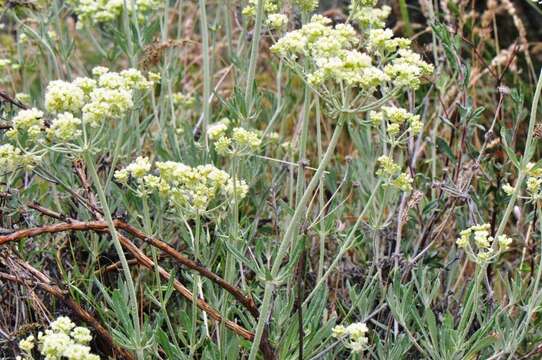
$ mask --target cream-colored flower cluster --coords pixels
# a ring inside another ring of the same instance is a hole
[[[391,13],[391,8],[388,6],[384,6],[380,8],[376,8],[377,0],[353,0],[350,6],[350,12],[352,20],[358,23],[361,27],[365,28],[376,29],[383,28],[387,19]]]
[[[46,360],[59,360],[63,359],[72,360],[100,360],[99,356],[91,353],[91,349],[88,345],[92,339],[92,337],[89,329],[85,327],[77,326],[67,317],[60,317],[50,324],[50,329],[46,330],[45,333],[39,332],[37,339],[37,344],[35,336],[31,335],[19,342],[19,347],[23,355],[16,358],[19,359],[34,359],[33,353],[36,348],[39,354],[43,356]]]
[[[63,113],[60,113],[47,130],[48,135],[52,140],[63,143],[71,141],[76,138],[82,135],[81,125],[81,121],[78,117],[77,119],[72,113],[67,112]]]
[[[408,49],[401,49],[397,52],[399,57],[394,58],[391,63],[385,66],[384,70],[386,74],[391,80],[394,86],[416,89],[421,85],[422,77],[429,76],[433,73],[434,69],[433,65],[429,64],[422,60],[420,55]]]
[[[302,11],[306,13],[310,13],[317,9],[319,2],[318,0],[294,0],[293,3]]]
[[[269,14],[266,20],[266,25],[270,28],[277,30],[281,30],[285,28],[288,22],[288,18],[287,16],[283,14],[276,13],[274,14]]]
[[[331,19],[318,15],[314,15],[309,23],[305,24],[301,28],[287,33],[272,46],[271,50],[292,63],[302,56],[310,60],[312,70],[305,74],[308,82],[314,86],[321,86],[327,82],[345,84],[349,86],[362,88],[370,91],[382,85],[387,84],[402,88],[411,88],[416,89],[420,84],[423,77],[431,74],[434,69],[431,65],[423,61],[419,55],[409,50],[410,40],[402,38],[394,38],[392,29],[383,29],[370,25],[362,37],[349,23],[331,26]],[[360,9],[361,13],[368,14],[374,2],[370,1],[361,1],[351,10]]]
[[[423,124],[420,119],[420,115],[415,115],[402,108],[400,108],[393,106],[382,106],[380,111],[371,111],[369,114],[369,119],[374,126],[379,126],[385,121],[388,136],[392,139],[398,139],[402,129],[404,132],[408,131],[412,134],[419,134],[423,128]]]
[[[103,124],[106,120],[121,118],[133,107],[133,91],[149,88],[152,84],[141,72],[135,69],[124,70],[119,73],[110,71],[104,67],[98,67],[92,70],[96,79],[80,77],[71,82],[60,80],[51,81],[46,88],[45,99],[45,107],[48,113],[56,115],[46,130],[42,132],[45,127],[43,112],[35,108],[19,111],[12,120],[12,128],[5,134],[12,139],[27,139],[35,141],[44,133],[48,135],[50,140],[59,143],[69,142],[81,136],[83,123],[87,124],[91,127],[97,127]]]
[[[279,31],[284,29],[288,22],[288,18],[286,15],[278,13],[279,8],[279,4],[274,0],[263,0],[265,24],[270,29]],[[257,0],[249,0],[248,5],[242,9],[242,14],[248,18],[252,18],[256,16],[257,8]]]
[[[121,17],[125,4],[125,0],[69,0],[68,2],[74,9],[75,13],[79,16],[80,24],[92,24],[113,22]],[[161,2],[157,0],[126,0],[127,9],[130,15],[132,14],[134,3],[137,16],[139,21],[143,20],[146,13],[160,6]]]
[[[17,137],[17,134],[20,134],[25,137],[32,141],[37,139],[40,135],[42,129],[44,125],[43,112],[35,108],[20,110],[16,116],[12,120],[12,128],[5,133],[7,137],[12,139]]]
[[[378,165],[378,169],[376,174],[384,179],[384,185],[393,187],[405,192],[412,191],[412,186],[413,180],[411,176],[406,172],[401,172],[401,168],[391,157],[383,155],[377,159]]]
[[[460,237],[455,241],[458,247],[465,250],[468,257],[473,261],[482,264],[488,263],[495,259],[499,254],[509,249],[509,248],[512,243],[512,239],[504,234],[497,237],[496,239],[490,235],[490,224],[484,224],[480,225],[475,225],[460,232]]]
[[[367,349],[368,343],[368,339],[366,335],[368,331],[368,328],[365,323],[353,323],[347,326],[339,325],[335,326],[332,330],[332,336],[336,338],[341,339],[352,352],[359,353]]]
[[[185,109],[192,108],[195,104],[196,99],[192,96],[178,92],[172,94],[172,100],[174,105],[181,108]]]
[[[260,134],[258,132],[251,130],[247,130],[241,127],[230,128],[230,119],[225,118],[208,127],[207,133],[209,140],[213,143],[218,154],[225,156],[239,156],[252,154],[260,148],[262,141]]]
[[[142,195],[147,195],[155,192],[167,199],[172,206],[184,210],[189,217],[204,215],[213,210],[222,209],[235,199],[240,200],[244,198],[248,192],[248,185],[242,180],[234,179],[226,172],[211,165],[204,165],[193,167],[177,162],[170,161],[162,162],[156,162],[156,174],[151,173],[151,163],[147,158],[138,157],[135,161],[123,169],[116,171],[114,175],[117,181],[127,185],[131,179],[136,185],[135,191]]]
[[[526,167],[527,173],[526,185],[526,189],[527,197],[523,196],[524,199],[529,200],[536,201],[542,199],[542,168],[537,167],[535,163],[529,162]],[[508,195],[511,196],[515,190],[515,188],[507,183],[502,186],[503,191]]]
[[[257,8],[257,4],[258,0],[249,0],[248,5],[243,8],[242,13],[243,15],[248,17],[252,17],[256,16]],[[278,7],[277,3],[273,0],[261,0],[264,1],[263,7],[264,5],[264,13],[266,14],[270,14],[275,13],[278,11]]]
[[[12,172],[20,168],[23,168],[29,170],[33,168],[37,162],[41,159],[37,156],[30,154],[22,153],[22,151],[10,144],[2,144],[0,147],[0,176],[10,172]]]

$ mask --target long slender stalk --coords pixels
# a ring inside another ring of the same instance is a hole
[[[247,75],[245,93],[245,101],[249,114],[252,108],[253,90],[253,84],[254,80],[258,56],[259,45],[264,13],[264,0],[258,0],[256,8],[256,18],[253,36],[252,39],[252,44],[249,62],[248,74]]]
[[[308,202],[312,197],[312,193],[318,184],[324,171],[331,159],[345,124],[346,120],[345,114],[341,114],[339,118],[335,129],[325,154],[321,161],[317,170],[306,188],[304,194],[298,204],[279,247],[271,269],[271,277],[268,281],[265,288],[264,297],[260,312],[260,317],[256,329],[255,338],[250,353],[249,360],[254,360],[256,356],[263,331],[269,315],[271,298],[274,287],[273,282],[280,270],[281,265],[289,247],[294,234],[298,229],[299,224],[302,217],[305,213],[305,208]]]
[[[319,233],[319,256],[317,276],[317,280],[320,280],[322,277],[324,265],[325,253],[325,225],[323,221],[325,217],[324,210],[325,205],[324,192],[324,179],[320,178],[319,182],[318,191],[318,195],[319,207],[320,215],[318,220],[320,223],[318,231]],[[317,95],[315,104],[316,114],[317,150],[318,158],[321,158],[323,154],[322,140],[321,121],[321,114],[319,98]]]
[[[520,163],[520,167],[518,177],[514,191],[511,196],[508,204],[500,223],[496,233],[496,238],[503,233],[514,206],[519,195],[522,184],[528,172],[527,166],[533,156],[535,148],[535,144],[533,144],[533,136],[536,120],[537,112],[542,90],[542,70],[541,72],[533,99],[527,136],[524,153]]]
[[[361,213],[358,217],[354,225],[350,231],[348,236],[341,246],[335,258],[322,277],[320,277],[310,294],[306,298],[303,303],[303,306],[306,306],[322,285],[327,279],[338,263],[346,252],[351,246],[355,238],[355,234],[372,203],[380,187],[381,183],[380,179],[375,186]]]
[[[129,266],[116,230],[113,221],[104,190],[102,186],[92,157],[89,152],[84,152],[83,156],[99,198],[105,220],[107,224],[116,251],[120,261],[129,292],[131,307],[137,346],[136,353],[138,360],[143,360],[144,358],[143,348],[139,346],[142,338],[141,335],[141,329],[139,321],[138,301],[134,283]]]
[[[208,24],[206,6],[206,0],[199,0],[200,20],[201,35],[202,39],[203,73],[204,77],[203,86],[203,116],[202,131],[204,135],[206,148],[208,148],[207,130],[211,116],[211,106],[210,102],[211,92],[211,73],[210,56],[209,41]]]

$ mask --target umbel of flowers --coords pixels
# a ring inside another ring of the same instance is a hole
[[[532,201],[539,201],[542,197],[542,168],[536,166],[536,164],[531,162],[527,164],[527,178],[525,184],[526,195],[521,198]],[[514,192],[515,188],[508,183],[502,186],[504,193],[510,196]]]
[[[75,12],[78,16],[80,20],[80,24],[96,24],[113,22],[121,17],[125,4],[128,12],[131,16],[135,7],[136,14],[139,21],[143,20],[145,13],[160,6],[161,2],[157,0],[68,0],[67,3],[72,6]]]
[[[151,173],[152,165],[146,157],[138,157],[135,161],[124,168],[115,172],[114,176],[118,182],[129,186],[141,196],[147,196],[155,192],[167,200],[171,207],[182,211],[185,217],[209,216],[222,210],[234,201],[243,199],[248,191],[248,187],[244,181],[232,178],[228,173],[209,164],[192,167],[178,162],[168,161],[155,163],[155,174]]]
[[[419,87],[422,77],[431,75],[433,67],[422,60],[420,56],[408,49],[410,45],[410,40],[402,38],[393,38],[393,32],[389,29],[369,28],[363,29],[361,34],[357,33],[353,26],[347,23],[331,26],[331,20],[321,15],[314,15],[309,23],[305,24],[301,29],[289,32],[282,37],[271,49],[291,64],[301,57],[308,59],[311,65],[311,69],[306,75],[308,82],[326,95],[330,85],[339,83],[371,92],[380,86],[390,90],[395,87],[408,88],[415,88]]]
[[[153,84],[141,72],[135,69],[129,69],[118,72],[113,72],[104,67],[93,68],[93,78],[79,77],[70,82],[59,80],[50,81],[45,92],[45,112],[36,108],[21,110],[12,118],[10,130],[6,132],[6,137],[18,146],[7,144],[0,146],[0,162],[6,170],[15,170],[20,164],[29,167],[36,163],[43,155],[49,151],[67,152],[71,153],[81,151],[90,144],[84,142],[94,140],[82,135],[93,131],[99,135],[99,130],[104,127],[110,121],[119,119],[125,116],[134,106],[134,90],[146,90]],[[46,122],[46,112],[52,120]]]
[[[365,323],[361,323],[353,323],[347,326],[339,325],[335,326],[332,330],[332,336],[339,339],[353,352],[358,353],[362,352],[367,349],[368,345],[368,339],[366,335],[368,331],[368,328]]]
[[[17,360],[26,360],[35,359],[34,354],[39,353],[45,360],[59,360],[63,359],[72,360],[100,360],[99,356],[91,353],[91,349],[88,345],[92,339],[92,337],[89,329],[85,327],[77,326],[67,317],[60,317],[50,324],[50,328],[37,334],[37,340],[32,334],[18,343],[23,356],[18,356]]]
[[[390,151],[378,161],[379,169],[377,174],[384,179],[385,184],[394,186],[402,191],[410,191],[412,187],[412,179],[409,174],[401,172],[401,166],[393,162],[393,149],[403,145],[409,137],[418,135],[423,129],[421,117],[397,106],[399,94],[417,90],[425,79],[433,73],[433,66],[422,60],[421,56],[410,49],[411,41],[405,38],[395,37],[392,30],[384,28],[386,19],[390,12],[389,8],[376,9],[374,0],[356,0],[351,7],[350,20],[358,23],[356,28],[349,23],[332,25],[332,20],[320,15],[315,15],[299,29],[287,33],[274,44],[271,49],[284,62],[300,75],[325,103],[329,115],[339,120],[338,125],[346,119],[351,119],[353,114],[361,113],[368,115],[361,123],[373,126],[384,135],[381,140],[390,144]]]
[[[496,239],[490,235],[490,224],[484,224],[480,225],[475,225],[460,232],[460,236],[456,242],[457,246],[465,251],[469,259],[474,262],[481,264],[486,264],[491,262],[508,249],[512,243],[512,239],[505,235],[499,235]]]
[[[230,119],[225,118],[215,123],[208,127],[207,133],[209,140],[213,143],[218,154],[225,156],[239,156],[252,154],[260,148],[262,141],[259,133],[255,131],[245,129],[241,127],[230,127]]]
[[[388,156],[382,156],[378,158],[378,169],[376,174],[383,179],[385,186],[390,186],[398,189],[402,191],[407,192],[412,190],[412,184],[413,180],[409,174],[405,172],[401,173],[401,168],[393,159]]]

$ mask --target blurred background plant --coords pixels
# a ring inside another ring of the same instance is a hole
[[[133,0],[7,1],[1,1],[0,98],[0,358],[37,356],[42,349],[37,334],[59,324],[58,318],[90,329],[80,345],[67,336],[54,336],[54,358],[200,359],[524,359],[542,357],[540,317],[542,264],[540,118],[542,47],[542,7],[532,0],[408,0],[381,1],[247,0],[151,1]]]

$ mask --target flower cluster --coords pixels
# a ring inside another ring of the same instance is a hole
[[[387,19],[391,13],[391,8],[388,6],[384,6],[381,8],[374,8],[378,0],[353,0],[350,6],[350,12],[352,20],[356,22],[363,28],[367,28],[376,29],[383,28]]]
[[[81,24],[89,24],[106,23],[114,21],[121,16],[124,8],[125,2],[124,0],[69,0],[68,3],[73,7],[81,22]],[[157,0],[127,0],[126,2],[127,10],[131,16],[133,9],[133,4],[135,4],[135,10],[139,21],[144,19],[144,14],[160,5],[161,2]]]
[[[60,317],[50,324],[50,329],[46,330],[45,333],[39,332],[37,339],[37,344],[35,336],[31,335],[19,342],[19,347],[23,355],[16,358],[19,359],[34,359],[33,352],[37,345],[38,353],[48,360],[59,360],[63,359],[74,360],[100,360],[99,356],[91,353],[91,349],[88,345],[92,339],[90,330],[85,327],[76,326],[68,317]]]
[[[412,191],[412,184],[413,180],[409,173],[401,173],[401,167],[393,161],[393,159],[388,156],[384,155],[378,158],[378,169],[376,174],[384,179],[386,186],[391,186],[405,192]]]
[[[348,23],[331,26],[332,20],[320,15],[314,15],[309,22],[299,29],[287,33],[272,46],[271,50],[292,64],[302,55],[309,60],[311,70],[304,70],[307,81],[315,87],[322,86],[328,83],[339,83],[371,91],[386,84],[388,89],[397,88],[418,88],[422,78],[431,74],[434,68],[422,60],[420,56],[408,49],[412,41],[402,38],[395,38],[392,29],[383,29],[385,19],[389,13],[389,9],[374,9],[375,1],[369,0],[354,1],[351,10],[353,19],[362,24],[363,37]]]
[[[306,13],[310,13],[317,9],[319,1],[317,0],[294,0],[294,4],[302,11]]]
[[[490,262],[494,259],[501,253],[509,249],[513,239],[505,235],[499,235],[496,239],[489,234],[490,224],[483,224],[481,225],[475,225],[460,232],[460,236],[456,241],[457,247],[464,249],[471,260],[481,264],[485,264]]]
[[[313,61],[315,70],[307,74],[307,80],[314,86],[323,84],[326,80],[343,81],[351,85],[357,85],[367,87],[378,85],[387,79],[384,72],[372,66],[372,57],[353,48],[360,43],[355,28],[348,24],[339,24],[334,27],[330,26],[331,20],[320,15],[314,15],[309,23],[305,24],[301,29],[290,32],[280,39],[270,49],[282,57],[294,60],[303,55]]]
[[[266,25],[270,28],[277,30],[281,30],[281,29],[285,28],[288,22],[288,18],[286,15],[277,13],[275,14],[271,14],[267,17],[266,21]]]
[[[78,117],[77,119],[72,113],[67,112],[58,114],[57,118],[52,121],[51,125],[47,131],[50,138],[58,142],[67,142],[72,140],[77,137],[81,136],[81,121]]]
[[[249,0],[248,5],[243,8],[242,13],[243,15],[248,17],[252,17],[256,16],[257,6],[257,4],[258,0]],[[278,10],[278,6],[275,2],[274,0],[263,0],[264,2],[263,7],[264,5],[264,12],[265,14],[269,14],[276,13]]]
[[[123,70],[119,73],[111,72],[106,68],[102,67],[98,67],[93,70],[93,74],[97,77],[96,87],[92,88],[90,86],[91,82],[87,82],[90,90],[88,93],[89,101],[82,109],[82,119],[91,126],[96,127],[102,124],[106,119],[119,118],[126,114],[133,106],[133,90],[137,89],[141,90],[149,88],[152,83],[143,76],[138,70],[134,69]]]
[[[45,95],[45,107],[47,111],[52,113],[69,112],[76,113],[80,112],[85,102],[85,93],[77,84],[68,82],[61,80],[54,80],[49,83]]]
[[[386,75],[392,79],[392,83],[397,87],[403,87],[417,89],[421,84],[421,79],[424,77],[429,76],[433,73],[434,69],[433,65],[429,64],[422,60],[420,55],[408,49],[400,49],[398,52],[399,57],[392,60],[391,64],[386,65],[384,69]]]
[[[411,40],[409,39],[399,37],[395,38],[392,29],[371,29],[368,34],[367,46],[369,50],[374,52],[378,52],[384,55],[390,53],[394,52],[399,49],[408,49],[411,44]]]
[[[25,137],[31,140],[34,140],[38,138],[44,125],[43,112],[35,108],[24,110],[19,111],[17,115],[12,119],[12,128],[5,133],[8,138],[16,138],[18,133]]]
[[[415,115],[402,108],[400,108],[393,106],[382,106],[381,111],[371,111],[369,114],[369,119],[374,126],[380,126],[385,120],[386,124],[386,130],[389,137],[393,139],[396,139],[400,133],[402,128],[406,131],[410,131],[411,134],[417,134],[422,130],[423,126],[419,115]]]
[[[177,93],[173,93],[172,96],[172,100],[174,105],[181,108],[186,109],[193,107],[195,103],[195,99],[193,96],[187,95],[179,92]]]
[[[542,198],[542,168],[537,167],[535,163],[529,162],[526,167],[527,172],[526,187],[527,197],[524,197],[525,199],[534,201],[538,200]],[[502,186],[503,191],[509,196],[511,196],[515,190],[515,188],[507,183]]]
[[[156,192],[168,200],[173,207],[184,210],[188,217],[204,215],[212,210],[219,209],[232,202],[232,198],[243,199],[248,191],[248,187],[244,181],[232,178],[228,173],[211,165],[202,165],[195,167],[172,161],[156,162],[155,166],[157,170],[156,174],[151,173],[151,163],[147,158],[138,157],[135,161],[124,168],[115,172],[114,176],[119,183],[128,184],[132,179],[136,186],[135,190],[141,195],[146,195]]]
[[[259,149],[262,142],[261,138],[258,132],[251,130],[247,130],[241,127],[235,127],[231,129],[229,128],[230,123],[229,119],[225,118],[220,121],[210,126],[207,131],[208,138],[213,142],[217,153],[223,156],[229,155],[232,156],[236,156],[247,155],[253,153]]]
[[[57,115],[47,132],[50,137],[62,143],[81,136],[81,127],[83,122],[92,127],[97,127],[103,124],[106,120],[119,118],[126,114],[133,106],[133,91],[147,89],[153,84],[143,76],[141,72],[135,69],[124,70],[119,73],[110,71],[104,67],[93,68],[93,75],[97,78],[80,77],[71,82],[56,80],[48,84],[45,95],[45,107],[48,112]],[[44,114],[35,108],[31,110],[22,110],[13,120],[14,129],[11,136],[21,133],[21,130],[34,134],[39,134],[39,130],[43,125],[41,118]]]
[[[352,323],[346,327],[342,325],[337,325],[332,329],[332,333],[333,337],[343,340],[347,346],[353,352],[358,353],[364,351],[367,347],[368,343],[368,339],[366,335],[368,331],[368,328],[365,323]]]
[[[29,154],[23,154],[20,149],[16,148],[10,144],[4,144],[0,146],[0,175],[10,172],[14,171],[21,167],[28,169],[32,169],[37,162],[39,161],[39,157]]]

